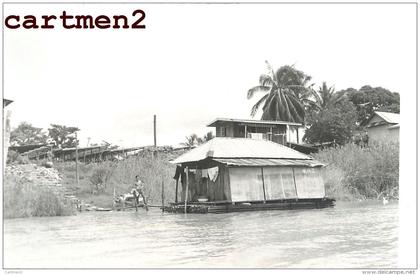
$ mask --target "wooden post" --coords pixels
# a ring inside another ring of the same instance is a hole
[[[188,194],[189,178],[189,169],[190,168],[186,167],[186,188],[185,193],[184,210],[185,215],[187,212],[187,206]]]
[[[176,179],[176,183],[175,196],[175,203],[178,203],[178,195],[177,197],[178,193],[178,183],[179,179]]]
[[[76,164],[76,180],[78,186],[79,184],[79,178],[78,163],[78,144],[77,131],[75,132],[76,142],[75,154]]]
[[[245,125],[245,138],[247,138],[247,125]]]
[[[266,196],[265,187],[264,176],[263,167],[261,167],[262,178],[263,188],[264,203],[266,203]]]
[[[161,193],[162,199],[162,212],[164,212],[164,182],[162,179],[162,195]]]
[[[295,169],[293,168],[292,167],[293,178],[296,194],[296,199],[298,199],[297,187],[296,183],[295,174]]]
[[[156,138],[156,115],[154,115],[154,147],[158,146],[157,145]]]

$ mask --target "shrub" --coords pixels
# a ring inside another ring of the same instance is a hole
[[[117,163],[113,174],[111,180],[117,188],[116,192],[119,194],[125,193],[131,189],[135,181],[135,176],[138,174],[145,185],[145,193],[148,198],[149,203],[161,204],[162,186],[162,182],[164,182],[165,188],[164,197],[165,195],[165,203],[172,201],[174,201],[175,191],[175,186],[173,178],[172,178],[175,172],[175,165],[169,163],[166,155],[158,155],[157,156],[139,157],[133,157]]]
[[[19,155],[19,153],[13,150],[8,150],[7,157],[7,164],[11,163],[16,161]]]
[[[107,167],[102,165],[102,167],[98,167],[94,169],[89,179],[94,188],[95,188],[97,192],[105,190],[107,182],[108,182],[112,174],[113,170],[112,166]]]
[[[119,162],[106,161],[98,163],[79,163],[79,176],[80,182],[76,185],[75,174],[75,162],[57,162],[53,164],[63,176],[63,183],[66,187],[75,191],[74,194],[83,201],[101,207],[113,207],[113,201],[114,189],[116,195],[124,194],[130,192],[133,187],[135,180],[135,176],[139,175],[141,179],[145,184],[145,194],[150,204],[161,204],[161,200],[162,180],[165,184],[165,203],[174,202],[175,192],[175,186],[173,178],[176,166],[168,161],[183,153],[182,151],[170,152],[163,153],[148,151],[137,156],[133,156]],[[110,177],[101,176],[106,171],[96,171],[104,169],[110,172]],[[101,188],[97,189],[90,179],[95,177],[94,182],[98,183]],[[179,195],[182,189],[179,187]],[[93,196],[92,190],[96,191]],[[103,181],[106,184],[102,185]]]
[[[10,175],[6,175],[4,183],[4,218],[16,218],[38,216],[63,216],[75,214],[75,210],[69,202],[65,200],[62,194],[51,188],[46,186],[34,186],[33,183],[28,181],[24,178],[20,178]]]
[[[399,159],[399,148],[398,144],[388,143],[390,144],[375,143],[371,143],[369,147],[363,148],[353,144],[348,144],[339,147],[326,149],[314,155],[316,159],[327,164],[326,171],[326,185],[327,191],[340,197],[351,197],[355,199],[366,198],[380,198],[386,194],[394,197],[398,197]]]

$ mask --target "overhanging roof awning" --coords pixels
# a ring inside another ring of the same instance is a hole
[[[206,126],[209,127],[216,127],[217,124],[220,123],[232,122],[237,123],[251,124],[260,125],[287,125],[298,126],[302,126],[302,124],[300,123],[285,121],[264,120],[262,120],[241,119],[221,118],[217,118],[211,122]]]
[[[298,160],[288,159],[238,159],[220,158],[212,159],[218,162],[223,163],[229,166],[299,166],[316,167],[320,167],[325,165],[321,163],[313,160],[302,160],[296,159]]]

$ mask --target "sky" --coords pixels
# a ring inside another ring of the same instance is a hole
[[[12,129],[24,120],[46,130],[51,123],[79,127],[80,145],[85,146],[89,137],[91,143],[105,141],[123,146],[153,145],[153,115],[157,115],[157,144],[176,146],[185,141],[185,136],[194,133],[201,135],[213,129],[205,126],[217,117],[250,118],[250,110],[255,100],[246,100],[247,90],[258,84],[259,75],[266,72],[265,59],[275,68],[292,64],[312,77],[316,87],[324,81],[338,89],[359,88],[364,85],[380,86],[404,96],[416,92],[416,17],[414,5],[344,4],[268,4],[194,5],[118,4],[114,5],[82,4],[63,5],[5,4],[4,15],[29,15],[60,15],[64,9],[71,15],[126,15],[132,20],[131,13],[139,8],[146,12],[145,29],[64,29],[57,24],[54,29],[4,29],[4,97],[15,101],[10,105]]]

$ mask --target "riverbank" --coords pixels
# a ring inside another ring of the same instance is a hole
[[[57,162],[54,165],[63,177],[62,184],[75,196],[84,204],[88,204],[104,208],[113,208],[114,193],[117,196],[123,194],[128,193],[132,190],[136,175],[139,175],[145,186],[145,192],[148,198],[148,204],[155,205],[161,205],[162,201],[162,184],[164,184],[164,200],[166,205],[174,200],[175,192],[175,184],[173,178],[175,170],[175,166],[168,161],[174,157],[170,154],[164,154],[150,154],[139,156],[134,156],[118,162],[106,161],[99,163],[79,163],[79,183],[77,183],[76,176],[76,168],[74,162]]]
[[[313,155],[313,157],[327,165],[325,169],[325,183],[327,196],[346,201],[363,200],[377,200],[386,197],[389,199],[399,199],[399,144],[378,144],[372,143],[367,147],[363,147],[353,144],[348,144],[338,147],[325,149]]]
[[[385,196],[389,199],[398,199],[399,151],[399,146],[395,144],[371,144],[370,147],[362,148],[352,143],[345,146],[325,149],[314,155],[314,158],[326,164],[325,173],[325,181],[326,195],[340,201],[380,200]],[[137,157],[133,157],[119,162],[107,162],[87,164],[80,164],[79,175],[80,181],[78,186],[75,181],[75,163],[60,163],[56,164],[63,177],[63,184],[75,190],[75,195],[84,201],[99,207],[112,207],[113,202],[114,188],[117,195],[129,192],[131,190],[135,175],[139,175],[145,183],[149,199],[149,204],[161,205],[161,195],[162,181],[164,182],[165,196],[165,204],[174,201],[175,191],[175,184],[172,178],[176,167],[168,161],[175,156],[166,154],[155,155],[150,154]],[[101,175],[106,183],[98,189],[91,183],[94,175]]]
[[[173,177],[176,167],[168,161],[174,158],[174,154],[151,152],[140,156],[133,156],[124,160],[116,162],[106,161],[98,163],[79,163],[79,183],[76,179],[76,167],[74,162],[54,162],[54,168],[46,168],[36,164],[10,165],[6,168],[4,191],[5,195],[4,207],[5,211],[5,218],[40,216],[69,215],[74,214],[75,208],[63,194],[77,198],[82,205],[88,205],[103,208],[113,208],[114,196],[129,193],[133,187],[135,176],[139,175],[144,183],[149,205],[162,205],[162,183],[164,187],[164,200],[166,205],[175,199],[175,184]],[[326,164],[325,173],[325,181],[326,195],[340,201],[378,200],[385,196],[390,199],[398,199],[399,145],[385,145],[373,144],[366,149],[355,145],[349,144],[344,146],[326,149],[314,155],[314,158]],[[31,168],[24,173],[16,167],[20,167]],[[178,197],[182,194],[179,188]]]
[[[4,218],[15,218],[41,216],[65,216],[75,214],[75,210],[70,201],[65,199],[65,193],[64,188],[61,183],[61,178],[56,170],[51,168],[47,168],[34,164],[24,164],[22,165],[8,165],[5,170],[3,190],[4,190]]]

